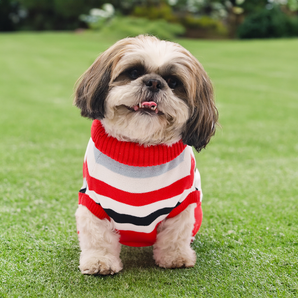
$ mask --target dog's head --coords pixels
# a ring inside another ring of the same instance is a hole
[[[171,145],[182,138],[184,143],[195,147],[198,152],[206,146],[214,133],[218,115],[213,98],[213,90],[211,82],[201,64],[185,49],[176,43],[160,40],[154,37],[141,35],[135,38],[127,38],[119,41],[99,56],[86,72],[82,76],[77,85],[75,100],[75,105],[81,109],[81,115],[93,119],[100,119],[107,133],[119,140],[135,142],[146,145],[164,144]]]

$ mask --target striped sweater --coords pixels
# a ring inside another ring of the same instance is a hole
[[[196,221],[193,231],[193,237],[200,228],[202,217],[201,202],[202,194],[200,184],[200,176],[195,167],[195,160],[192,148],[179,141],[171,146],[159,145],[146,147],[135,143],[123,142],[107,135],[100,121],[94,119],[91,130],[91,137],[86,150],[83,167],[83,185],[79,193],[79,204],[86,206],[92,213],[101,219],[106,219],[114,221],[115,228],[120,234],[120,243],[131,246],[148,246],[153,245],[156,239],[158,225],[162,220],[176,216],[192,203],[196,203],[195,215]]]

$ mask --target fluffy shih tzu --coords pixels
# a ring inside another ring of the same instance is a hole
[[[91,137],[86,150],[83,167],[83,185],[79,193],[79,204],[76,214],[77,228],[81,251],[79,268],[83,274],[115,274],[123,268],[120,256],[121,244],[132,246],[153,246],[153,256],[157,265],[164,268],[191,267],[195,265],[196,255],[191,246],[191,241],[200,228],[202,217],[201,201],[202,193],[199,173],[196,169],[192,146],[198,151],[205,147],[214,133],[218,115],[213,98],[213,90],[210,80],[200,63],[184,48],[178,44],[160,40],[152,36],[140,36],[133,38],[127,38],[119,41],[99,56],[77,83],[75,98],[75,105],[81,109],[81,115],[93,119],[91,130]]]

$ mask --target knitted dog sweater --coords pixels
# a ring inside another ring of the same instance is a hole
[[[157,227],[164,219],[176,216],[191,204],[196,204],[195,213],[196,221],[193,230],[193,237],[200,228],[202,219],[201,200],[202,196],[199,173],[195,167],[195,158],[191,147],[184,144],[181,140],[171,146],[159,145],[146,147],[135,143],[119,141],[106,133],[104,128],[99,120],[94,120],[91,129],[91,137],[86,150],[83,167],[83,185],[79,193],[79,204],[86,206],[98,218],[114,221],[115,229],[120,233],[120,244],[132,246],[151,246],[156,241]]]

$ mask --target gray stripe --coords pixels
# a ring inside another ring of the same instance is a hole
[[[173,169],[181,164],[184,160],[185,152],[185,148],[180,155],[173,160],[167,163],[161,165],[146,167],[136,167],[123,164],[116,161],[104,154],[96,148],[93,143],[94,149],[94,155],[96,163],[120,175],[135,178],[144,178],[155,177],[165,173]]]

